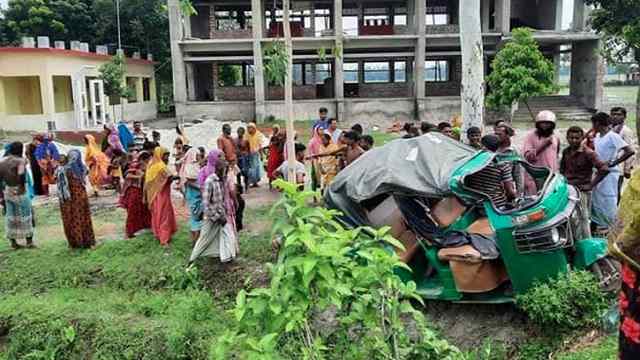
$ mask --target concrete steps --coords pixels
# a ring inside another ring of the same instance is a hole
[[[589,109],[583,106],[578,100],[571,96],[563,96],[555,95],[553,96],[546,96],[533,98],[528,101],[531,111],[534,115],[543,110],[549,110],[554,112],[559,120],[568,121],[588,121],[591,119],[592,113]],[[518,110],[514,114],[512,121],[521,122],[531,122],[533,121],[526,105],[522,101],[519,105]]]

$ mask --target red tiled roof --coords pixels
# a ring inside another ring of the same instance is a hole
[[[111,59],[112,55],[103,55],[95,53],[72,50],[52,48],[33,48],[11,47],[0,47],[0,53],[46,53],[55,55],[79,57],[100,60],[107,60]],[[131,64],[150,65],[156,64],[156,62],[143,59],[126,58],[127,63]]]

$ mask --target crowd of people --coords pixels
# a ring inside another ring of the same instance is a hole
[[[84,136],[84,155],[77,149],[61,155],[50,134],[36,134],[23,155],[23,143],[7,144],[0,166],[7,237],[14,248],[24,247],[17,241],[24,239],[26,247],[33,247],[33,227],[35,223],[31,202],[33,196],[48,196],[50,185],[56,185],[66,238],[72,248],[87,248],[95,245],[89,200],[89,195],[98,196],[103,189],[114,189],[119,195],[119,205],[127,211],[125,237],[132,238],[149,228],[162,246],[169,246],[177,227],[171,192],[180,193],[189,212],[189,226],[194,249],[191,261],[200,256],[215,256],[226,262],[238,253],[238,231],[242,230],[244,205],[243,194],[258,186],[265,172],[270,188],[274,179],[288,177],[287,133],[275,124],[268,139],[253,123],[238,128],[234,137],[230,124],[224,124],[216,148],[208,151],[203,147],[192,147],[183,129],[179,125],[172,152],[161,146],[159,132],[144,133],[141,122],[134,122],[131,131],[125,122],[105,125],[100,144],[90,133]],[[530,164],[562,173],[581,193],[580,215],[582,236],[588,237],[594,229],[604,233],[615,221],[623,179],[630,178],[635,147],[631,130],[625,125],[626,109],[614,107],[610,114],[598,113],[593,116],[591,129],[586,131],[574,125],[567,132],[568,147],[561,151],[561,142],[556,133],[556,117],[551,111],[542,111],[536,117],[535,128],[527,134],[520,149],[512,145],[515,130],[505,121],[495,122],[491,134],[483,134],[479,127],[471,127],[466,130],[466,144],[474,149],[492,151],[506,158],[522,158]],[[358,123],[347,130],[340,129],[337,119],[329,118],[327,108],[320,108],[318,120],[313,123],[309,143],[302,144],[295,133],[295,181],[299,186],[324,191],[340,171],[373,147],[374,141]],[[505,206],[516,198],[520,188],[528,195],[537,191],[534,179],[502,163],[487,170],[487,174],[496,181],[487,182],[487,177],[480,179],[497,206]],[[393,124],[387,131],[405,133],[401,138],[413,138],[433,131],[461,141],[461,120],[456,118],[450,123]]]

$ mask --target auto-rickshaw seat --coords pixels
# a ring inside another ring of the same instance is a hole
[[[431,212],[433,219],[437,222],[440,227],[445,228],[449,226],[455,222],[466,211],[466,207],[454,196],[450,196],[442,199],[437,204],[432,207]]]
[[[479,263],[483,261],[481,254],[473,246],[469,245],[464,245],[459,247],[443,248],[438,251],[438,259],[442,261],[457,261],[469,263]]]
[[[474,222],[468,227],[466,231],[471,234],[479,234],[491,237],[495,235],[495,232],[491,226],[488,218],[484,217],[485,218],[480,218]]]

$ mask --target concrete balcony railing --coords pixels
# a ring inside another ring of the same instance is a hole
[[[218,30],[212,30],[210,34],[210,39],[249,39],[253,36],[251,27],[247,29],[243,29],[223,30],[224,31]]]
[[[460,29],[459,25],[455,24],[449,24],[445,25],[428,25],[425,27],[426,31],[426,34],[458,34],[460,30]]]

